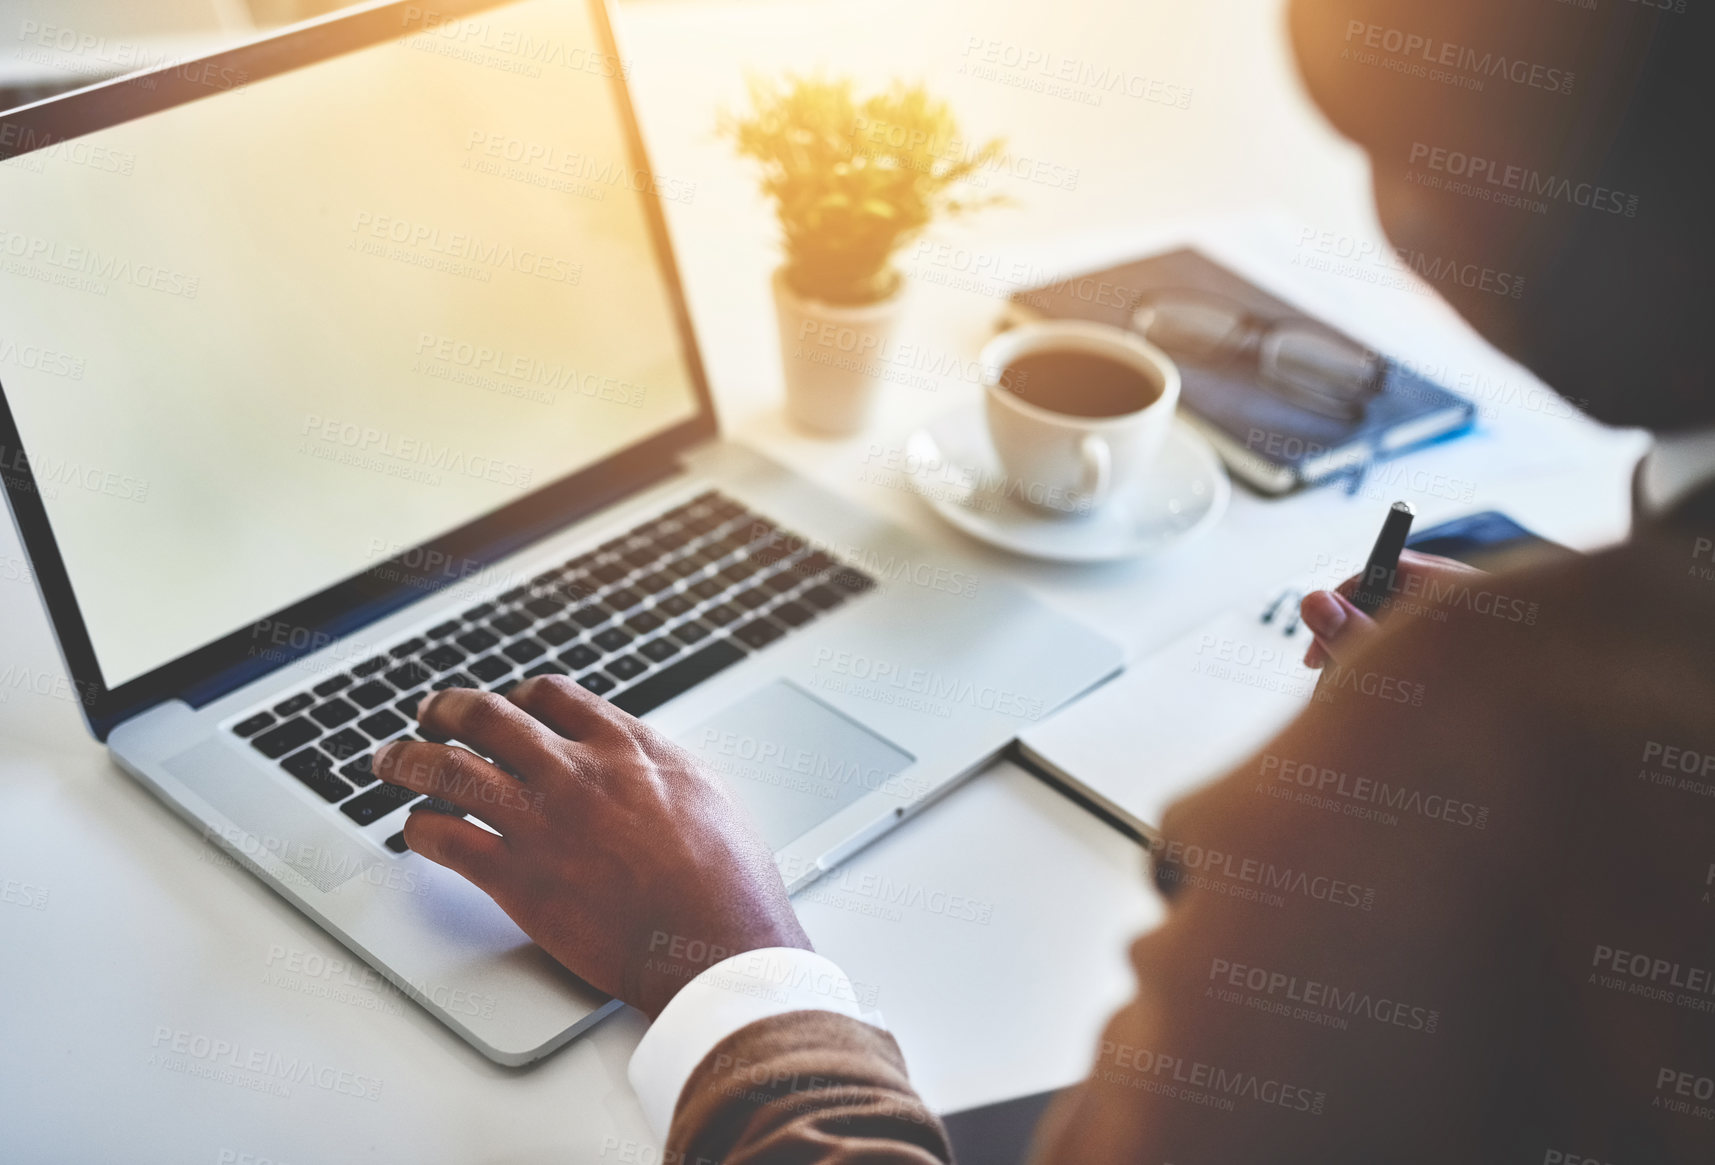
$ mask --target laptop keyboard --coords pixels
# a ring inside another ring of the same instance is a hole
[[[415,733],[417,705],[433,690],[457,687],[505,693],[525,678],[546,674],[573,675],[581,685],[635,716],[641,716],[875,586],[875,580],[712,490],[518,586],[229,725],[228,729],[332,805],[355,827],[364,828],[422,800],[431,808],[458,813],[452,806],[377,780],[371,768],[375,748],[394,739],[421,740]],[[403,833],[395,830],[385,844],[396,853],[405,852]]]

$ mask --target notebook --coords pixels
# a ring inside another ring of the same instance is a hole
[[[1314,700],[1318,673],[1300,662],[1313,637],[1298,619],[1299,600],[1312,588],[1328,586],[1340,580],[1305,577],[1260,590],[1254,600],[1215,618],[1139,662],[1087,696],[1022,733],[1015,747],[1020,760],[1154,845],[1160,839],[1159,826],[1168,805],[1205,782],[1218,779],[1258,752]],[[1574,554],[1564,546],[1542,539],[1501,513],[1484,511],[1421,530],[1407,542],[1415,550],[1457,559],[1490,571]]]
[[[1477,412],[1474,403],[1389,360],[1380,389],[1359,420],[1336,419],[1306,408],[1255,383],[1254,366],[1242,360],[1217,370],[1181,362],[1184,414],[1205,434],[1234,475],[1261,493],[1275,495],[1328,480],[1360,474],[1367,465],[1470,430]],[[1262,320],[1304,320],[1343,336],[1343,332],[1309,316],[1192,249],[1181,249],[1016,293],[1009,302],[1008,323],[1040,319],[1083,319],[1130,328],[1133,306],[1150,291],[1191,290],[1220,295],[1237,302]]]

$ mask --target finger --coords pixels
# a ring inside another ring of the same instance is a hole
[[[392,742],[377,753],[374,770],[383,781],[450,802],[461,810],[484,821],[504,832],[516,832],[539,818],[540,790],[527,790],[519,781],[467,749],[419,742]]]
[[[500,695],[461,688],[449,688],[432,694],[418,708],[419,723],[426,734],[459,741],[524,780],[545,779],[563,759],[557,748],[560,740],[539,721]]]
[[[1320,647],[1323,653],[1321,664],[1331,660],[1338,662],[1353,657],[1379,630],[1378,625],[1343,596],[1330,591],[1315,591],[1304,597],[1300,605],[1301,618],[1316,638],[1313,648]],[[1311,666],[1321,666],[1311,663],[1308,651],[1305,662]]]
[[[631,718],[568,676],[544,675],[526,680],[511,691],[508,699],[553,731],[568,739],[598,743],[629,736]]]
[[[1456,575],[1479,575],[1485,572],[1453,559],[1406,550],[1402,552],[1393,581],[1394,590],[1406,585],[1407,580],[1423,580]],[[1336,590],[1340,594],[1352,599],[1363,579],[1363,571],[1342,581]]]
[[[510,851],[504,839],[467,821],[431,811],[418,811],[410,814],[403,830],[406,843],[410,849],[429,860],[453,870],[492,896],[496,893],[507,874]]]

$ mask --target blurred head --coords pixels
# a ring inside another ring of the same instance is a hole
[[[1715,226],[1715,127],[1709,117],[1715,95],[1715,8],[1704,2],[1499,3],[1495,0],[1292,0],[1289,31],[1308,90],[1337,129],[1369,153],[1380,219],[1402,261],[1420,272],[1482,333],[1591,415],[1605,422],[1669,430],[1715,425]]]

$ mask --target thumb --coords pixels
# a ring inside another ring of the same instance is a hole
[[[1316,638],[1303,660],[1306,666],[1320,669],[1327,661],[1344,662],[1357,654],[1379,631],[1379,625],[1344,596],[1332,591],[1321,590],[1310,593],[1301,601],[1300,612],[1304,623]]]

